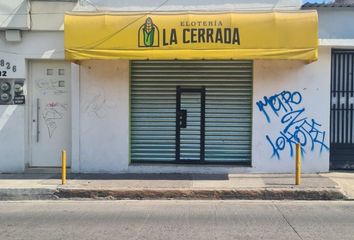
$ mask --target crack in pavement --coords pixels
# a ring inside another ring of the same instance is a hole
[[[283,213],[275,203],[273,203],[273,204],[277,210],[281,215],[288,225],[289,225],[299,238],[299,239],[303,240],[303,239],[300,235],[288,220]]]

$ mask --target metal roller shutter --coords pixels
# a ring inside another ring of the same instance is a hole
[[[131,61],[131,162],[176,162],[176,88],[191,89],[205,89],[205,121],[204,163],[250,163],[251,159],[252,84],[252,83],[252,61]],[[195,120],[201,117],[201,113],[195,107],[201,105],[198,96],[184,93],[179,96],[188,96],[181,102],[180,107],[190,107],[188,121],[192,121],[185,131],[181,131],[181,155],[186,156],[190,148],[191,162],[198,156],[195,148],[200,140],[199,132],[201,128]],[[188,137],[184,139],[182,135],[187,133]],[[192,131],[187,131],[189,126]]]

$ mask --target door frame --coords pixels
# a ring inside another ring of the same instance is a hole
[[[353,148],[354,144],[353,136],[354,132],[353,125],[353,116],[353,103],[349,103],[349,95],[353,96],[353,83],[350,84],[350,80],[354,80],[353,73],[352,73],[350,78],[349,70],[349,61],[345,62],[342,58],[347,54],[347,57],[352,59],[352,64],[354,64],[354,49],[347,49],[331,48],[331,68],[330,91],[330,159],[329,157],[330,170],[354,170],[354,161],[350,160],[353,155],[354,157],[354,152]],[[342,93],[342,97],[346,97],[346,103],[341,103],[340,96]],[[333,95],[336,96],[337,93],[337,105],[333,104]],[[346,124],[348,128],[345,136],[343,136],[345,126]],[[347,82],[345,82],[344,74],[347,74]],[[344,91],[341,91],[340,86],[342,83]],[[342,59],[336,60],[336,54]],[[350,85],[352,89],[348,89]],[[352,66],[352,71],[354,66]],[[339,79],[337,79],[338,75]],[[340,79],[341,75],[342,79]]]
[[[202,164],[200,163],[205,163],[205,96],[206,91],[204,86],[197,88],[191,88],[193,87],[185,88],[177,85],[176,90],[176,132],[175,151],[176,149],[175,157],[175,161],[178,163],[188,163],[193,164],[197,163]],[[200,123],[200,157],[199,161],[195,161],[183,160],[180,159],[180,148],[181,150],[180,143],[180,137],[181,129],[180,122],[181,102],[181,97],[182,93],[199,93],[200,95],[201,110]]]
[[[25,134],[26,134],[25,139],[26,139],[25,146],[25,169],[32,168],[50,168],[48,169],[59,168],[57,167],[41,167],[33,166],[32,156],[32,152],[33,136],[32,137],[33,125],[32,120],[33,118],[32,113],[33,101],[32,103],[34,82],[33,75],[33,64],[36,63],[44,63],[42,64],[59,62],[62,63],[67,63],[67,61],[60,59],[49,59],[45,60],[41,59],[27,59],[26,63],[27,71],[27,78],[25,82],[26,103],[25,112],[25,129],[26,127]],[[70,122],[69,126],[70,134],[69,132],[70,149],[66,149],[67,151],[67,156],[70,157],[70,164],[66,166],[70,169],[73,163],[72,154],[73,148],[72,144],[73,128],[72,130],[73,122],[73,98],[72,79],[73,81],[71,65],[70,63],[69,66],[70,78],[68,82],[70,91],[69,95],[69,99],[70,111],[69,109],[70,117]]]

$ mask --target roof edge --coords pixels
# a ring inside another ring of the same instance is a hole
[[[336,2],[328,3],[313,3],[307,2],[300,7],[303,9],[320,8],[354,8],[354,3],[334,3]]]

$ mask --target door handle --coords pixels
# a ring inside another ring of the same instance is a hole
[[[35,103],[37,103],[36,110],[37,111],[36,114],[36,141],[39,142],[39,136],[40,132],[39,127],[39,117],[40,113],[39,115],[40,107],[40,102],[39,98],[37,98],[37,102]]]
[[[187,110],[179,110],[178,113],[178,117],[177,115],[178,119],[179,127],[182,128],[186,128],[187,126]]]

